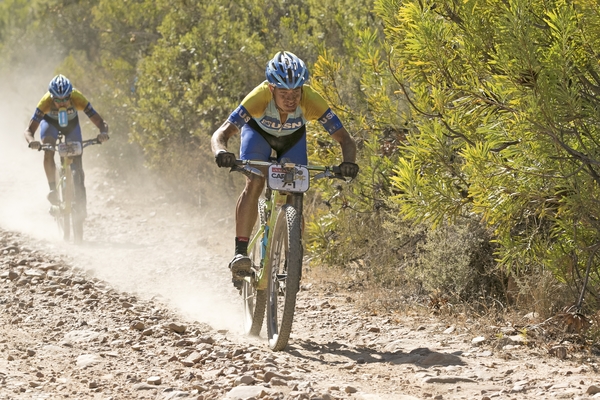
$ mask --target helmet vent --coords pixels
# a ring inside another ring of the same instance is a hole
[[[283,51],[285,52],[278,52],[268,64],[265,73],[268,82],[278,88],[291,89],[298,88],[305,84],[308,79],[309,73],[303,61],[291,52]]]

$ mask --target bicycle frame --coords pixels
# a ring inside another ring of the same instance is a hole
[[[63,142],[64,135],[59,133],[56,145],[47,144],[43,144],[39,150],[58,152],[61,159],[61,166],[58,174],[57,189],[60,193],[58,206],[51,206],[55,210],[53,214],[63,235],[64,240],[70,239],[70,225],[73,224],[73,234],[75,243],[81,243],[83,235],[83,219],[86,217],[78,213],[74,213],[73,204],[75,200],[75,186],[72,165],[74,161],[74,157],[81,156],[85,147],[96,144],[100,144],[97,138],[87,140],[80,142]]]
[[[254,236],[250,238],[248,248],[253,248],[257,241],[261,239],[261,264],[256,272],[257,289],[262,290],[266,289],[267,283],[266,275],[264,266],[269,262],[268,245],[271,241],[272,235],[272,229],[269,229],[274,226],[277,216],[277,205],[281,202],[283,198],[295,197],[292,204],[302,215],[302,199],[305,192],[297,193],[292,193],[269,188],[266,182],[267,186],[265,190],[265,207],[268,220],[266,224],[262,224]],[[248,173],[264,177],[264,174],[258,169],[252,167],[268,167],[278,163],[246,160],[237,160],[238,164]],[[341,178],[338,167],[314,166],[304,166],[310,171],[321,171],[321,174],[313,176],[313,179],[328,178]],[[293,168],[297,164],[289,163],[281,164],[285,168]],[[264,234],[266,229],[266,235]]]
[[[297,293],[299,289],[302,267],[302,225],[303,197],[310,184],[310,171],[321,171],[311,179],[318,179],[323,177],[344,179],[336,167],[308,166],[286,163],[238,160],[233,170],[241,172],[248,176],[255,175],[266,178],[265,199],[259,199],[259,214],[260,222],[255,229],[249,241],[250,256],[253,261],[253,274],[244,278],[241,292],[244,302],[245,324],[246,334],[259,335],[262,326],[265,310],[267,315],[267,333],[270,347],[275,351],[282,350],[287,344],[291,330]],[[267,177],[263,172],[266,167],[268,171]]]
[[[250,239],[248,247],[251,248],[256,244],[257,240],[261,240],[261,253],[260,260],[261,264],[256,272],[257,290],[264,290],[267,288],[266,269],[264,267],[269,261],[268,245],[271,241],[273,231],[270,228],[274,226],[276,221],[277,215],[276,209],[278,204],[285,195],[278,191],[267,188],[266,190],[265,203],[266,213],[268,221],[264,224],[261,225],[255,235]]]

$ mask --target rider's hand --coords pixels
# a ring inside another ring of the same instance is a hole
[[[31,141],[28,145],[28,147],[34,150],[39,150],[41,147],[41,143],[38,141]]]
[[[349,162],[342,162],[339,166],[341,174],[346,177],[355,178],[357,175],[359,171],[359,167],[357,164]]]
[[[99,142],[101,144],[109,140],[109,136],[108,133],[102,132],[97,136],[98,143]]]
[[[236,157],[233,153],[222,150],[214,157],[216,162],[219,167],[230,168],[234,166],[235,165]]]

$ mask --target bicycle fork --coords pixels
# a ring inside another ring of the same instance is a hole
[[[272,193],[271,189],[267,188],[265,194],[265,219],[260,238],[261,242],[260,250],[261,252],[261,265],[258,270],[256,278],[257,286],[257,290],[266,290],[268,285],[268,278],[266,275],[266,267],[270,262],[269,250],[268,246],[272,239],[272,228],[276,222],[277,214],[274,209],[274,207],[277,203],[279,192]]]

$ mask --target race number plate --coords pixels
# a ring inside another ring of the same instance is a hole
[[[309,188],[310,182],[308,169],[303,166],[284,167],[280,165],[270,165],[268,172],[268,185],[270,189],[291,192],[306,192]]]
[[[71,157],[78,156],[82,154],[82,144],[79,142],[68,142],[66,143],[62,142],[64,143],[59,143],[58,148],[59,155],[62,157]]]

